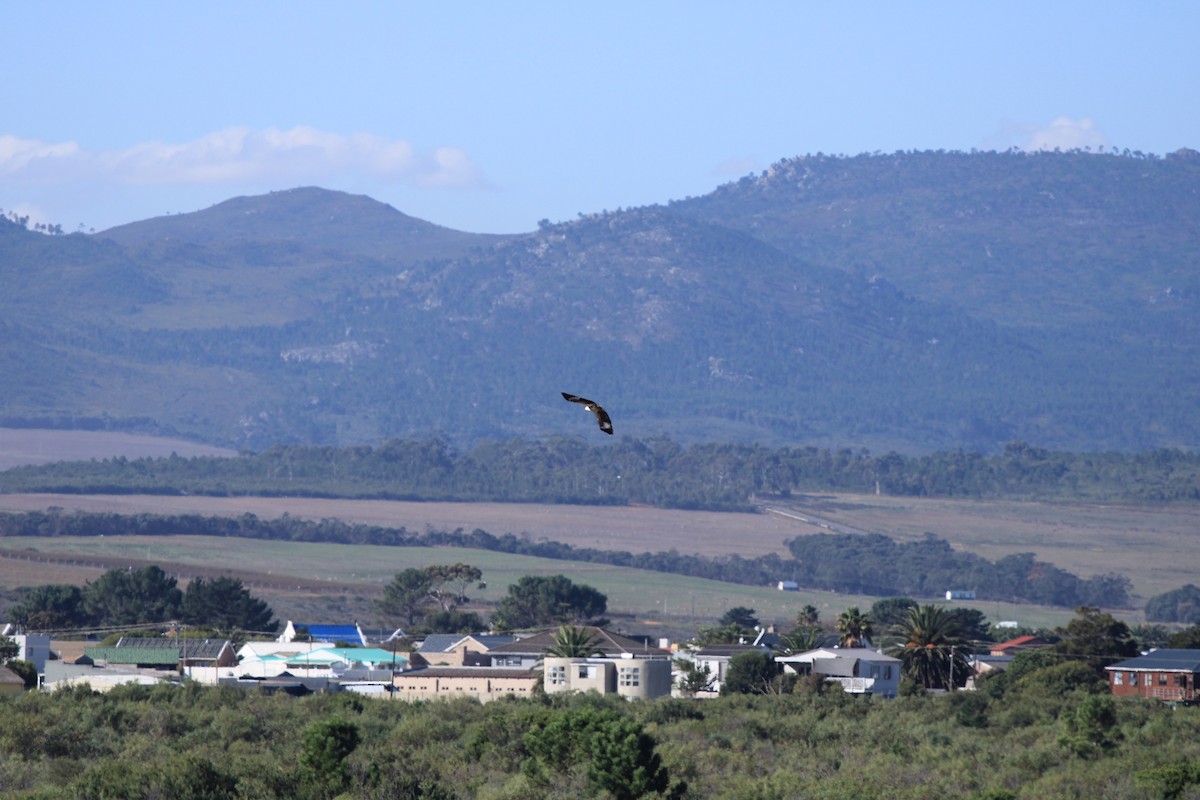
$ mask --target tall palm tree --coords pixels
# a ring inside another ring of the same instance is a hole
[[[934,605],[910,607],[903,619],[893,627],[893,631],[900,639],[899,643],[890,648],[891,654],[902,659],[902,675],[928,688],[948,689],[963,683],[967,675],[969,644],[963,633],[960,619],[950,610]]]
[[[819,648],[824,633],[819,627],[813,626],[807,627],[799,627],[780,638],[777,649],[788,655],[810,651]]]
[[[807,604],[797,613],[796,623],[797,627],[802,628],[814,627],[818,625],[819,610],[811,604]]]
[[[604,651],[596,637],[587,629],[570,626],[560,626],[555,636],[553,644],[546,650],[546,655],[555,657],[574,658],[585,658],[597,655],[603,655]]]
[[[839,644],[843,647],[862,647],[873,633],[870,616],[861,612],[857,605],[849,608],[838,617],[836,625],[839,635]]]

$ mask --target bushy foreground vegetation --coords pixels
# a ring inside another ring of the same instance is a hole
[[[996,455],[948,451],[919,457],[811,447],[773,449],[756,445],[700,444],[685,448],[667,439],[623,439],[601,446],[565,436],[538,440],[516,439],[482,444],[460,453],[442,439],[388,441],[379,447],[330,447],[282,446],[236,458],[194,457],[95,460],[20,467],[0,472],[0,491],[27,492],[197,494],[223,496],[248,495],[597,504],[646,504],[665,508],[750,510],[755,496],[803,491],[880,492],[893,496],[1036,499],[1117,502],[1194,502],[1200,500],[1200,454],[1166,449],[1134,454],[1053,452],[1015,442]]]
[[[1139,702],[1116,702],[1075,670],[1041,668],[977,691],[869,702],[803,683],[795,694],[724,697],[706,701],[677,699],[632,703],[592,695],[479,703],[470,700],[413,704],[343,695],[318,695],[302,698],[197,686],[120,687],[102,696],[81,688],[0,701],[0,793],[14,800],[133,798],[358,798],[548,798],[673,796],[732,800],[878,798],[1151,798],[1185,796],[1200,758],[1200,711]]]

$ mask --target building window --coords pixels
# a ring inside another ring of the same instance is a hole
[[[1152,686],[1152,677],[1153,677],[1151,673],[1145,673],[1144,678],[1144,686]]]
[[[564,685],[566,682],[566,669],[562,666],[551,666],[548,675],[548,680],[551,685]]]
[[[1124,673],[1118,671],[1113,673],[1113,679],[1114,685],[1118,686],[1123,685],[1124,681]]]
[[[1167,675],[1164,673],[1158,673],[1158,683],[1161,687],[1167,685]]]
[[[592,677],[590,668],[585,665],[580,665],[578,669],[578,677],[581,679],[588,679]]]
[[[634,667],[619,667],[619,685],[626,687],[636,687],[640,686],[640,668]]]

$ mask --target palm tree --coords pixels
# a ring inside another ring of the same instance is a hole
[[[808,603],[798,612],[796,620],[797,627],[803,628],[814,627],[818,624],[819,610],[814,606]]]
[[[555,636],[553,644],[546,650],[546,655],[550,656],[568,658],[585,658],[598,655],[603,655],[604,651],[595,636],[588,629],[569,626],[560,626]]]
[[[928,688],[947,689],[961,684],[967,676],[969,644],[963,635],[960,619],[949,610],[935,605],[925,605],[909,608],[904,618],[892,629],[901,641],[891,648],[891,654],[902,659],[902,675]]]
[[[823,631],[817,626],[804,626],[797,628],[788,634],[781,637],[777,648],[788,655],[805,652],[816,649],[820,646],[823,635]]]
[[[839,645],[843,647],[862,647],[873,633],[870,616],[861,612],[858,607],[854,606],[849,608],[838,617],[836,626],[839,633]]]

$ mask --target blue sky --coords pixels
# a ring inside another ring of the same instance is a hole
[[[470,232],[517,232],[595,211],[645,205],[696,195],[791,156],[904,150],[1111,147],[1161,154],[1200,144],[1200,2],[830,2],[452,2],[58,2],[7,4],[0,31],[5,77],[0,83],[0,208],[72,230],[103,228],[163,214],[198,210],[234,196],[312,185],[372,196],[416,217]]]

